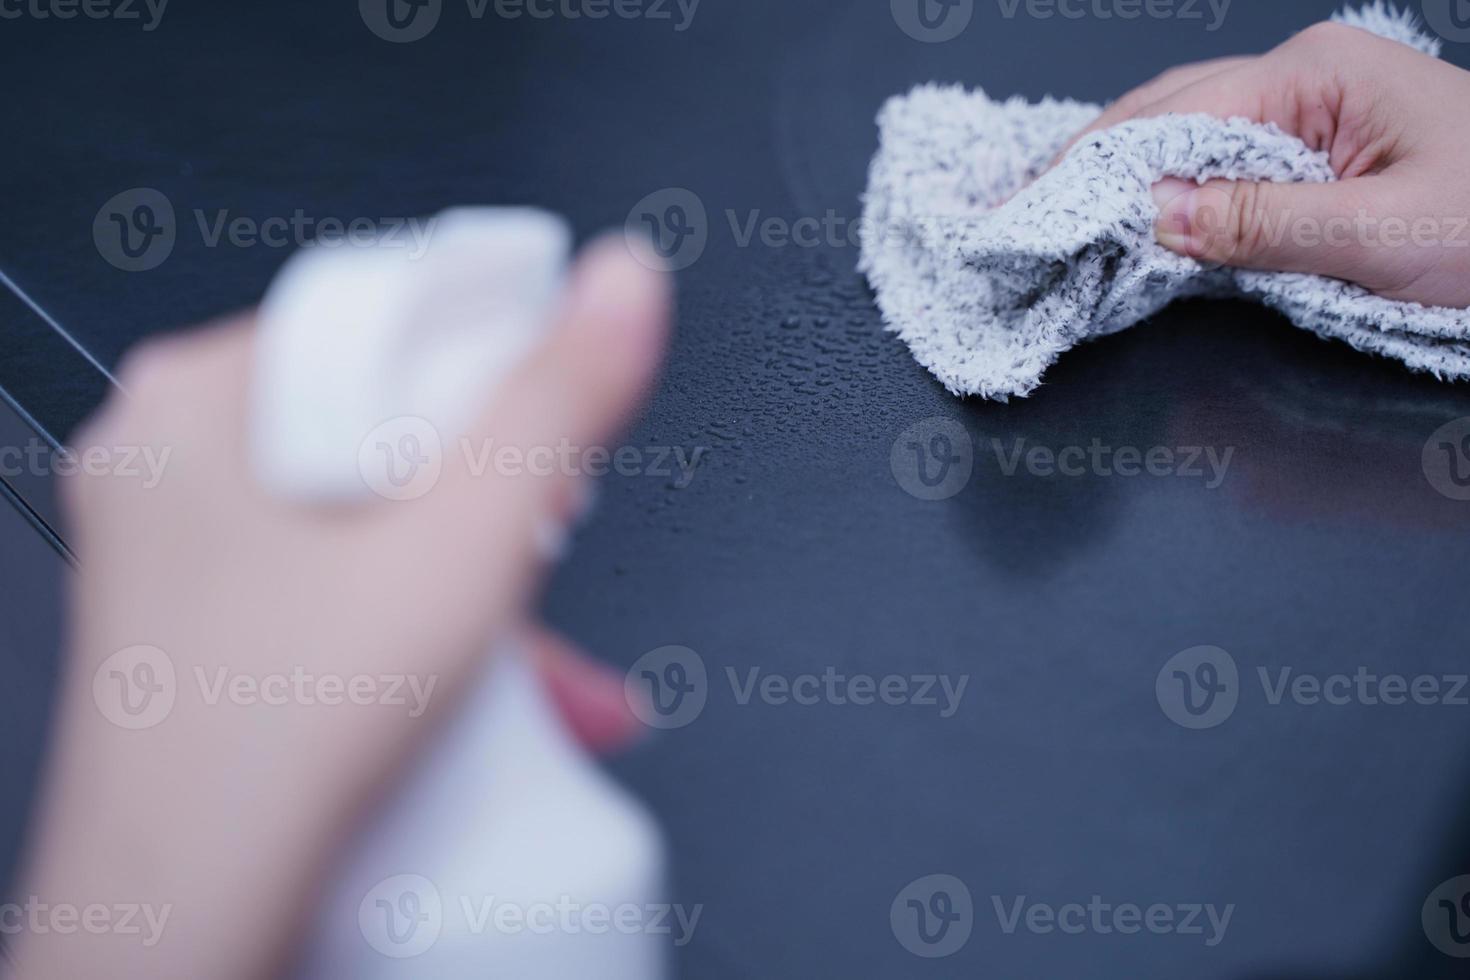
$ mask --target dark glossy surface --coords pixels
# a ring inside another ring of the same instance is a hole
[[[1459,976],[1423,937],[1419,909],[1435,884],[1470,870],[1467,848],[1470,707],[1270,705],[1255,672],[1450,674],[1465,672],[1468,504],[1437,494],[1420,469],[1424,442],[1445,422],[1470,414],[1470,394],[1314,339],[1249,305],[1189,304],[1065,358],[1035,398],[1007,406],[955,402],[882,330],[844,234],[815,247],[740,245],[750,218],[855,220],[878,104],[917,81],[953,79],[1003,93],[1108,98],[1177,62],[1264,48],[1332,10],[1329,2],[1236,2],[1217,32],[1203,22],[1035,19],[980,1],[968,31],[948,44],[918,44],[898,30],[886,3],[705,0],[683,33],[670,21],[475,20],[453,1],[428,39],[394,46],[369,34],[351,4],[176,4],[153,33],[117,23],[0,22],[5,153],[0,162],[0,265],[108,367],[139,337],[252,303],[286,253],[276,248],[207,247],[193,214],[393,218],[462,203],[538,203],[569,214],[582,234],[623,222],[637,201],[668,187],[689,188],[707,208],[709,248],[681,277],[680,329],[662,386],[630,445],[707,447],[706,463],[685,490],[653,477],[616,478],[548,599],[549,618],[619,665],[669,643],[698,650],[712,678],[707,709],[689,727],[661,734],[616,766],[663,817],[675,850],[676,899],[706,906],[694,940],[678,954],[683,977]],[[1201,936],[1004,934],[991,904],[1029,901],[1236,905],[1225,941],[1207,949]],[[725,673],[820,674],[830,666],[843,673],[969,675],[963,702],[952,718],[925,707],[739,704]],[[1005,476],[989,441],[1033,445],[1234,448],[1226,479]],[[963,878],[976,900],[974,936],[952,959],[918,960],[894,939],[888,906],[909,881],[940,872]],[[1233,718],[1211,731],[1184,730],[1160,711],[1154,679],[1174,653],[1208,643],[1233,654],[1245,688]],[[164,191],[179,214],[177,246],[158,269],[128,274],[105,263],[92,240],[93,216],[112,195],[141,185]],[[956,497],[925,503],[902,491],[889,452],[906,426],[938,415],[960,421],[976,445],[975,475]],[[6,363],[24,363],[30,411],[65,432],[96,397],[60,359],[19,350],[7,335]],[[2,790],[9,811],[24,805],[18,778]]]
[[[11,476],[12,460],[6,455],[6,480],[0,482],[0,607],[5,615],[0,632],[0,661],[3,665],[5,681],[0,687],[0,773],[5,774],[0,790],[0,880],[9,882],[16,869],[31,800],[36,786],[49,715],[49,699],[55,683],[56,653],[62,641],[62,593],[69,566],[48,524],[55,503],[50,483],[27,473]],[[34,430],[7,404],[0,400],[0,447],[25,447],[36,444]]]

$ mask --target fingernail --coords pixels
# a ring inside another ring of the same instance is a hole
[[[628,701],[624,673],[579,653],[569,652],[551,659],[549,680],[552,695],[562,710],[564,718],[582,743],[603,754],[627,749],[643,740],[651,731],[639,719]]]
[[[1152,187],[1153,198],[1161,213],[1156,224],[1156,238],[1162,246],[1184,255],[1197,254],[1197,228],[1196,218],[1200,194],[1200,185],[1193,181],[1176,178],[1167,178]]]

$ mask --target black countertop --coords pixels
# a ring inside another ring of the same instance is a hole
[[[444,0],[437,27],[412,44],[375,37],[351,2],[212,4],[173,0],[160,21],[21,19],[1,21],[0,269],[105,369],[136,339],[253,303],[288,249],[208,240],[219,218],[398,219],[465,203],[536,203],[567,214],[583,237],[688,190],[704,210],[704,251],[681,273],[678,336],[654,402],[628,444],[705,451],[695,478],[616,477],[547,600],[550,619],[620,666],[671,643],[696,651],[709,676],[703,713],[614,764],[665,820],[675,859],[674,900],[705,905],[694,939],[677,954],[682,977],[1448,977],[1458,965],[1428,943],[1419,916],[1434,886],[1468,871],[1470,706],[1271,703],[1282,673],[1453,677],[1466,671],[1469,504],[1435,491],[1420,460],[1433,432],[1470,412],[1470,393],[1316,339],[1249,305],[1190,303],[1066,356],[1034,398],[1004,406],[950,398],[881,327],[850,242],[880,101],[922,80],[959,81],[1002,93],[1107,99],[1177,62],[1263,49],[1333,10],[1330,2],[1234,2],[1214,31],[1217,7],[1180,0],[1173,18],[1045,17],[1004,2],[974,2],[969,26],[947,44],[908,37],[887,3],[702,0],[690,21],[673,0],[636,17],[509,19]],[[32,317],[12,310],[0,336],[0,383],[43,428],[62,438],[105,390],[100,370]],[[1024,902],[1235,906],[1223,942],[1205,935],[1006,932],[995,909]],[[932,705],[740,702],[752,667],[761,674],[969,678],[956,712]],[[1232,452],[1224,477],[1005,474],[1016,446],[1135,448]],[[938,873],[963,880],[975,905],[969,942],[944,960],[911,955],[889,909],[909,882]],[[1171,722],[1155,683],[1175,653],[1206,645],[1226,650],[1239,675],[1234,714],[1204,731]],[[148,272],[117,269],[93,233],[103,203],[138,187],[161,191],[175,212],[172,249]],[[973,449],[973,473],[954,496],[930,502],[905,491],[904,430],[938,416],[959,424]],[[8,650],[7,678],[44,698],[35,643]],[[743,236],[768,218],[820,234],[785,246]],[[30,781],[11,772],[0,796],[12,816],[25,808]],[[38,751],[35,721],[7,728],[21,758]]]

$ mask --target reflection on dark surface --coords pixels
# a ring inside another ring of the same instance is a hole
[[[1423,475],[1422,458],[1426,441],[1449,420],[1470,416],[1470,394],[1464,386],[1443,384],[1429,376],[1412,374],[1396,364],[1362,355],[1341,344],[1321,342],[1269,317],[1263,319],[1287,333],[1256,359],[1231,359],[1220,364],[1233,393],[1227,404],[1205,401],[1183,405],[1177,424],[1212,440],[1235,430],[1250,433],[1250,443],[1241,451],[1242,479],[1231,482],[1232,493],[1245,504],[1279,520],[1364,522],[1385,527],[1447,530],[1470,527],[1470,508],[1435,491]]]
[[[1089,456],[1086,475],[1033,475],[1025,465],[1015,467],[1017,451],[1039,447],[1055,455],[1067,448],[1091,450],[1095,445],[1113,451],[1122,447],[1146,448],[1163,445],[1173,393],[1159,389],[1141,358],[1122,359],[1119,374],[1084,384],[1058,383],[1044,389],[1044,396],[998,404],[969,399],[957,403],[959,416],[975,438],[978,485],[966,501],[965,515],[973,524],[971,532],[979,554],[1020,578],[1044,577],[1082,552],[1104,546],[1117,528],[1130,493],[1123,483],[1132,478],[1109,475],[1108,456],[1099,456],[1103,469]]]

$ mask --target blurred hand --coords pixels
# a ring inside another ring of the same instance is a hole
[[[171,909],[161,941],[148,948],[134,936],[25,932],[15,946],[19,977],[203,978],[263,977],[280,968],[340,840],[470,681],[491,643],[521,625],[541,571],[537,526],[549,519],[568,521],[580,489],[569,475],[474,475],[465,460],[446,452],[440,483],[418,500],[318,510],[269,498],[253,481],[247,456],[247,414],[254,334],[250,318],[149,344],[130,358],[123,372],[130,398],[114,398],[80,435],[77,446],[168,446],[169,469],[155,488],[107,476],[76,476],[64,489],[80,564],[51,759],[21,891],[50,903],[150,904]],[[591,247],[574,272],[558,327],[496,396],[467,436],[518,446],[595,445],[614,434],[638,405],[661,357],[671,307],[667,282],[631,256],[619,238]],[[629,737],[636,724],[623,702],[621,682],[545,635],[536,641],[556,700],[580,735],[603,748]],[[110,655],[138,645],[156,648],[171,661],[177,696],[165,720],[137,731],[116,722],[93,691]],[[269,705],[203,694],[215,681],[298,674],[321,678],[417,677],[417,701],[369,703],[296,699]]]
[[[1456,308],[1470,307],[1470,178],[1464,164],[1470,157],[1470,73],[1360,29],[1330,23],[1312,27],[1265,56],[1223,59],[1174,69],[1118,100],[1067,149],[1091,133],[1137,118],[1195,113],[1273,123],[1329,156],[1338,184],[1301,184],[1165,181],[1154,188],[1162,212],[1156,235],[1165,247],[1202,261],[1252,269],[1312,273],[1352,281],[1388,298]]]

